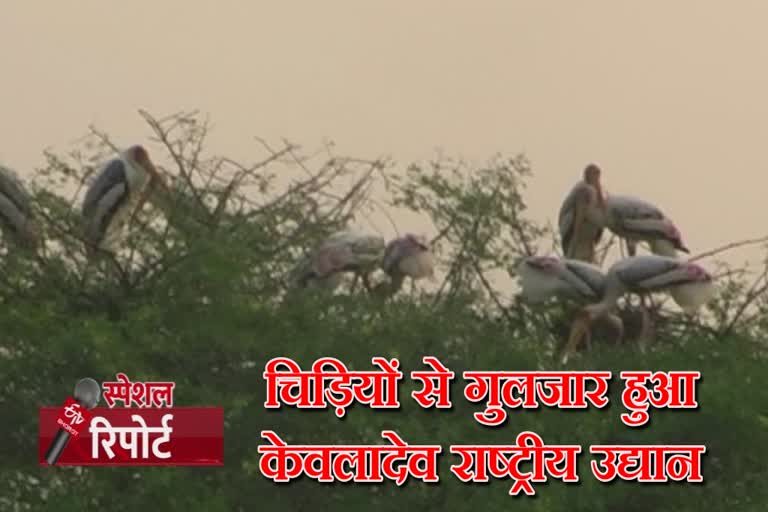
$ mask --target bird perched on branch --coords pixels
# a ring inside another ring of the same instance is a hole
[[[31,205],[31,200],[21,181],[15,172],[8,168],[0,166],[0,227],[4,228],[3,231],[13,239],[22,247],[29,249],[35,249],[39,247],[42,240],[41,230]]]
[[[311,285],[332,290],[339,286],[345,273],[353,273],[362,280],[365,287],[370,291],[370,285],[369,276],[379,263],[385,248],[385,242],[382,237],[347,231],[343,231],[334,234],[329,237],[306,259],[302,263],[297,272],[297,284],[303,288]]]
[[[390,296],[395,294],[402,286],[406,277],[410,277],[412,282],[434,276],[434,260],[432,252],[425,237],[412,234],[408,234],[388,242],[381,263],[381,268],[388,275],[389,280],[379,284],[374,292],[381,296]]]
[[[636,247],[638,242],[647,242],[653,254],[672,257],[677,257],[677,251],[691,253],[682,240],[682,235],[672,220],[667,217],[660,209],[650,203],[634,197],[622,195],[607,195],[604,212],[605,226],[618,236],[625,239],[629,256],[636,256]]]
[[[562,298],[583,304],[592,301],[600,300],[604,296],[606,284],[606,276],[599,267],[582,261],[570,259],[560,259],[549,256],[531,256],[524,259],[517,268],[517,274],[520,278],[521,294],[526,300],[532,303],[542,302],[552,297]],[[625,328],[620,317],[612,313],[608,313],[603,317],[616,334],[615,343],[621,342]],[[586,341],[589,346],[591,336]]]
[[[595,164],[590,164],[585,170],[584,181],[576,186],[563,204],[560,227],[564,249],[569,248],[574,257],[588,261],[581,255],[594,254],[594,249],[602,235],[602,228],[606,228],[625,240],[629,256],[635,256],[638,242],[647,242],[654,254],[673,257],[680,251],[686,253],[690,252],[683,242],[681,234],[675,224],[657,206],[636,197],[624,195],[604,194],[601,182],[601,170]]]
[[[561,259],[549,256],[531,256],[523,259],[517,270],[522,290],[523,297],[530,302],[535,303],[543,301],[551,297],[556,296],[583,301],[596,300],[602,297],[605,285],[605,275],[598,266],[577,260]]]
[[[117,243],[121,240],[126,226],[135,214],[140,211],[145,202],[151,198],[156,199],[154,193],[158,191],[170,194],[166,182],[151,160],[145,148],[135,144],[104,165],[88,189],[82,205],[82,217],[84,221],[85,238],[91,254],[96,248],[113,252]]]
[[[624,259],[616,263],[608,270],[601,300],[585,307],[574,321],[569,339],[562,354],[562,364],[566,363],[570,354],[574,352],[585,335],[589,333],[591,324],[598,318],[611,313],[615,310],[618,299],[626,293],[648,293],[664,291],[669,292],[675,302],[687,313],[692,313],[711,299],[714,292],[713,278],[704,268],[695,263],[658,255],[641,255]],[[644,319],[643,331],[647,332],[649,328],[647,314]]]

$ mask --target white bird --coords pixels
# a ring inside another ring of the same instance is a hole
[[[114,251],[117,243],[121,240],[126,225],[158,188],[169,192],[164,179],[152,162],[145,148],[140,145],[135,145],[122,152],[120,156],[106,163],[88,189],[82,205],[82,215],[85,225],[85,238],[90,245],[89,249],[97,248],[109,251]]]
[[[297,272],[297,283],[300,287],[315,286],[332,290],[339,286],[345,273],[351,272],[362,279],[365,287],[370,291],[369,275],[376,267],[380,261],[385,248],[385,242],[383,237],[350,231],[342,231],[329,236],[312,254],[301,263]]]
[[[676,303],[687,313],[692,313],[711,299],[714,292],[713,278],[704,268],[695,263],[658,255],[641,255],[624,259],[614,264],[607,272],[604,292],[601,300],[585,307],[574,321],[569,339],[564,351],[562,359],[564,365],[567,361],[569,356],[577,347],[583,336],[589,333],[591,324],[598,318],[611,313],[615,310],[617,301],[626,293],[636,293],[640,294],[664,291],[668,291]],[[647,330],[648,325],[643,325],[643,331]],[[644,324],[647,322],[647,317],[643,317]]]
[[[689,253],[689,249],[685,246],[680,232],[672,220],[667,217],[657,206],[636,197],[624,195],[604,194],[600,179],[601,170],[592,163],[585,172],[585,181],[595,191],[596,199],[583,193],[575,199],[581,206],[576,208],[573,223],[575,233],[585,233],[578,241],[582,244],[587,244],[598,228],[606,228],[625,240],[629,256],[635,256],[638,242],[647,242],[654,254],[673,257],[677,256],[677,251]],[[601,231],[594,237],[594,246],[600,240]]]
[[[37,248],[41,241],[41,230],[31,205],[31,200],[21,181],[16,173],[9,168],[0,166],[0,225],[6,234],[10,235],[20,246],[31,249]]]
[[[524,258],[517,268],[517,274],[520,279],[523,297],[530,302],[534,303],[541,302],[551,297],[557,296],[582,301],[596,300],[602,297],[605,285],[605,276],[601,269],[594,265],[577,260],[561,259],[549,256],[532,256]]]
[[[381,268],[389,277],[391,281],[382,283],[377,288],[377,292],[381,295],[387,296],[392,295],[401,288],[406,277],[410,277],[412,281],[434,277],[434,259],[429,244],[424,237],[411,234],[407,234],[388,242],[381,263]]]
[[[604,211],[590,212],[597,215],[604,214],[604,225],[618,236],[625,239],[629,256],[635,256],[637,243],[643,241],[648,243],[653,253],[662,256],[677,257],[677,251],[691,253],[682,240],[682,235],[672,220],[667,217],[660,209],[650,203],[631,196],[609,194],[606,198]]]
[[[524,259],[516,270],[520,280],[521,294],[526,300],[532,303],[542,302],[552,297],[557,297],[574,301],[581,304],[602,299],[605,292],[606,282],[606,276],[600,268],[592,264],[572,259],[560,259],[549,256],[532,256]],[[623,338],[624,326],[620,316],[610,313],[604,317],[617,334],[615,341],[616,344]]]
[[[584,169],[583,178],[572,189],[563,202],[559,211],[558,222],[564,258],[578,260],[590,263],[596,263],[595,249],[603,234],[604,228],[600,223],[591,222],[590,218],[602,219],[590,210],[603,206],[604,197],[600,185],[600,170],[595,164],[590,164]]]
[[[401,274],[417,280],[434,276],[434,259],[428,243],[424,237],[410,234],[393,240],[387,244],[382,261],[382,269],[390,276]]]

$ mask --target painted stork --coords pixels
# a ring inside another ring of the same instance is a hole
[[[573,259],[561,259],[549,256],[531,256],[523,259],[517,270],[522,290],[521,294],[528,302],[535,303],[544,301],[552,297],[559,297],[582,304],[592,301],[598,301],[604,296],[606,284],[606,276],[600,268],[592,264]],[[619,343],[622,339],[624,334],[624,327],[623,322],[619,316],[609,312],[603,317],[616,333],[615,343]],[[591,333],[587,333],[587,344],[590,344]]]
[[[379,295],[388,296],[394,295],[402,286],[406,277],[411,277],[412,283],[417,280],[434,277],[434,259],[429,244],[424,237],[411,234],[407,234],[388,242],[381,263],[381,268],[390,277],[389,282],[382,282],[376,289]]]
[[[574,321],[569,339],[562,357],[562,364],[566,363],[570,354],[577,348],[583,336],[589,333],[591,324],[598,318],[611,313],[615,310],[618,299],[626,293],[636,293],[641,294],[665,291],[669,292],[675,302],[687,313],[693,312],[710,300],[714,292],[713,278],[704,268],[695,263],[659,255],[641,255],[624,259],[614,264],[607,272],[604,292],[601,300],[585,307]],[[643,325],[643,331],[647,331],[647,325]],[[643,320],[647,324],[647,315]]]
[[[558,221],[564,258],[578,260],[590,263],[596,263],[595,249],[603,234],[604,229],[602,225],[589,219],[600,218],[593,210],[604,206],[604,198],[600,184],[600,168],[594,164],[590,164],[584,169],[583,178],[572,189],[563,202],[559,212]]]
[[[605,201],[605,209],[596,215],[604,214],[604,225],[618,236],[625,239],[629,256],[635,256],[637,243],[643,241],[648,243],[653,254],[671,257],[677,257],[677,250],[686,253],[691,253],[684,243],[680,232],[672,220],[667,217],[660,209],[650,203],[634,197],[622,195],[608,195]]]
[[[311,285],[332,290],[339,286],[343,278],[343,274],[350,272],[361,278],[366,289],[370,290],[369,274],[373,271],[380,260],[385,248],[385,242],[382,237],[369,235],[350,231],[343,231],[334,234],[327,238],[310,257],[303,261],[298,272],[297,284],[303,288]]]
[[[530,302],[535,303],[543,301],[551,297],[556,296],[583,301],[596,300],[602,297],[605,285],[605,275],[599,267],[578,260],[568,259],[561,259],[549,256],[531,256],[524,259],[517,269],[517,273],[520,278],[523,297]]]
[[[145,148],[139,144],[130,147],[115,158],[106,163],[88,189],[82,205],[82,215],[85,226],[85,237],[90,249],[99,248],[113,253],[116,245],[122,238],[126,225],[158,188],[169,192],[166,182],[151,160]]]
[[[35,249],[39,247],[41,242],[41,230],[31,205],[31,200],[20,179],[12,169],[0,166],[0,227],[22,247],[30,249]]]
[[[681,234],[675,225],[658,207],[644,200],[631,196],[624,195],[604,194],[601,183],[601,171],[596,165],[590,164],[585,171],[584,184],[590,188],[573,195],[571,202],[576,204],[570,208],[574,211],[571,232],[577,250],[584,251],[583,247],[590,247],[589,242],[593,240],[592,251],[602,235],[600,228],[607,228],[612,232],[625,240],[629,256],[635,256],[638,242],[647,242],[654,254],[673,257],[680,251],[686,253],[690,252],[683,242]],[[561,235],[565,241],[569,231],[564,229],[561,220]],[[567,213],[563,219],[568,219]]]

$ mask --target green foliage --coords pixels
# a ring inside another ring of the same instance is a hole
[[[85,145],[91,156],[50,157],[48,168],[39,172],[34,196],[49,239],[46,251],[36,257],[21,256],[11,246],[0,267],[0,510],[135,511],[150,506],[155,510],[216,511],[277,510],[444,510],[621,511],[765,510],[768,505],[768,410],[768,374],[765,370],[765,297],[759,293],[745,306],[751,283],[734,274],[705,314],[694,319],[661,307],[657,308],[657,343],[646,353],[596,342],[593,351],[571,361],[570,368],[612,370],[611,405],[602,411],[514,410],[500,428],[481,427],[471,415],[484,407],[464,400],[462,370],[561,369],[553,355],[571,311],[558,303],[531,306],[516,298],[494,273],[507,274],[519,258],[535,251],[552,234],[526,217],[523,188],[531,172],[524,158],[495,158],[481,170],[443,159],[399,176],[382,163],[340,158],[330,153],[317,169],[291,145],[273,149],[251,166],[202,155],[207,125],[191,115],[158,120],[145,116],[167,155],[164,171],[176,177],[179,209],[165,216],[147,210],[115,258],[89,264],[78,239],[78,219],[71,197],[59,191],[78,184],[104,154],[104,145]],[[52,468],[37,466],[37,407],[60,404],[66,390],[84,376],[111,381],[118,370],[137,380],[176,380],[176,406],[221,405],[225,411],[225,466],[221,468]],[[437,227],[435,246],[441,261],[441,282],[384,303],[360,293],[286,295],[286,277],[301,256],[326,234],[355,220],[370,202],[367,194],[376,178],[385,182],[395,207],[427,215]],[[409,444],[441,444],[440,484],[325,485],[305,480],[276,486],[259,474],[257,449],[264,429],[275,430],[285,441],[303,444],[381,444],[380,430],[393,429]],[[340,421],[331,410],[265,410],[264,363],[275,356],[289,356],[306,368],[321,356],[334,356],[353,369],[370,369],[372,356],[398,357],[405,376],[400,387],[401,410],[384,412],[353,405]],[[511,444],[522,430],[533,430],[549,444],[582,444],[579,485],[537,484],[535,498],[508,496],[509,481],[462,485],[448,469],[458,459],[448,453],[450,444]],[[706,444],[703,485],[598,484],[589,470],[589,444]],[[700,370],[699,411],[652,411],[649,426],[633,430],[621,423],[620,370]],[[423,355],[434,355],[458,375],[451,386],[452,410],[422,410],[411,398],[410,371],[421,369]],[[288,185],[277,180],[293,172],[304,177]]]

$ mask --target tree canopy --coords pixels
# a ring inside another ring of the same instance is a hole
[[[29,188],[47,240],[45,250],[35,254],[4,240],[0,268],[0,510],[70,511],[91,510],[134,511],[147,506],[169,511],[354,510],[372,506],[379,510],[675,511],[712,510],[763,511],[768,504],[768,411],[768,374],[765,370],[768,298],[765,271],[755,274],[718,263],[718,296],[697,316],[684,315],[662,297],[654,298],[655,342],[646,352],[599,342],[567,365],[576,370],[701,370],[697,411],[653,410],[649,426],[633,430],[621,423],[620,387],[614,378],[608,409],[587,411],[515,410],[500,428],[481,427],[471,415],[483,407],[463,400],[462,370],[560,370],[555,353],[567,333],[574,307],[556,300],[533,306],[520,299],[510,281],[520,257],[556,249],[556,232],[528,217],[524,188],[533,171],[524,155],[495,155],[481,166],[443,156],[402,169],[394,162],[338,156],[330,145],[310,154],[286,141],[277,146],[258,139],[253,163],[207,153],[208,122],[193,111],[158,119],[146,113],[152,156],[173,183],[175,209],[167,215],[147,206],[116,256],[94,263],[85,257],[77,205],[95,167],[114,151],[115,143],[97,129],[70,155],[47,153],[47,166],[35,172]],[[111,381],[120,370],[135,380],[174,380],[176,406],[221,405],[225,412],[225,466],[208,468],[97,467],[37,467],[37,407],[57,405],[80,377]],[[706,444],[703,484],[646,485],[596,482],[582,456],[579,485],[538,484],[536,498],[508,496],[509,481],[464,485],[449,472],[451,444],[511,444],[522,430],[532,430],[552,444]],[[290,290],[289,275],[299,260],[330,232],[394,211],[427,219],[434,225],[433,248],[440,264],[438,279],[382,302],[348,287],[335,294]],[[421,369],[423,355],[434,355],[455,373],[451,410],[424,410],[408,398],[415,384],[404,378],[399,389],[402,408],[391,412],[352,406],[341,420],[330,410],[265,409],[264,365],[271,357],[289,356],[306,369],[319,357],[334,356],[353,369],[370,369],[371,356],[398,357],[404,374]],[[326,485],[306,480],[277,486],[259,475],[257,449],[264,429],[275,430],[285,441],[303,444],[381,444],[380,430],[393,429],[411,444],[443,444],[439,484]],[[626,303],[623,314],[631,325],[633,309]]]

